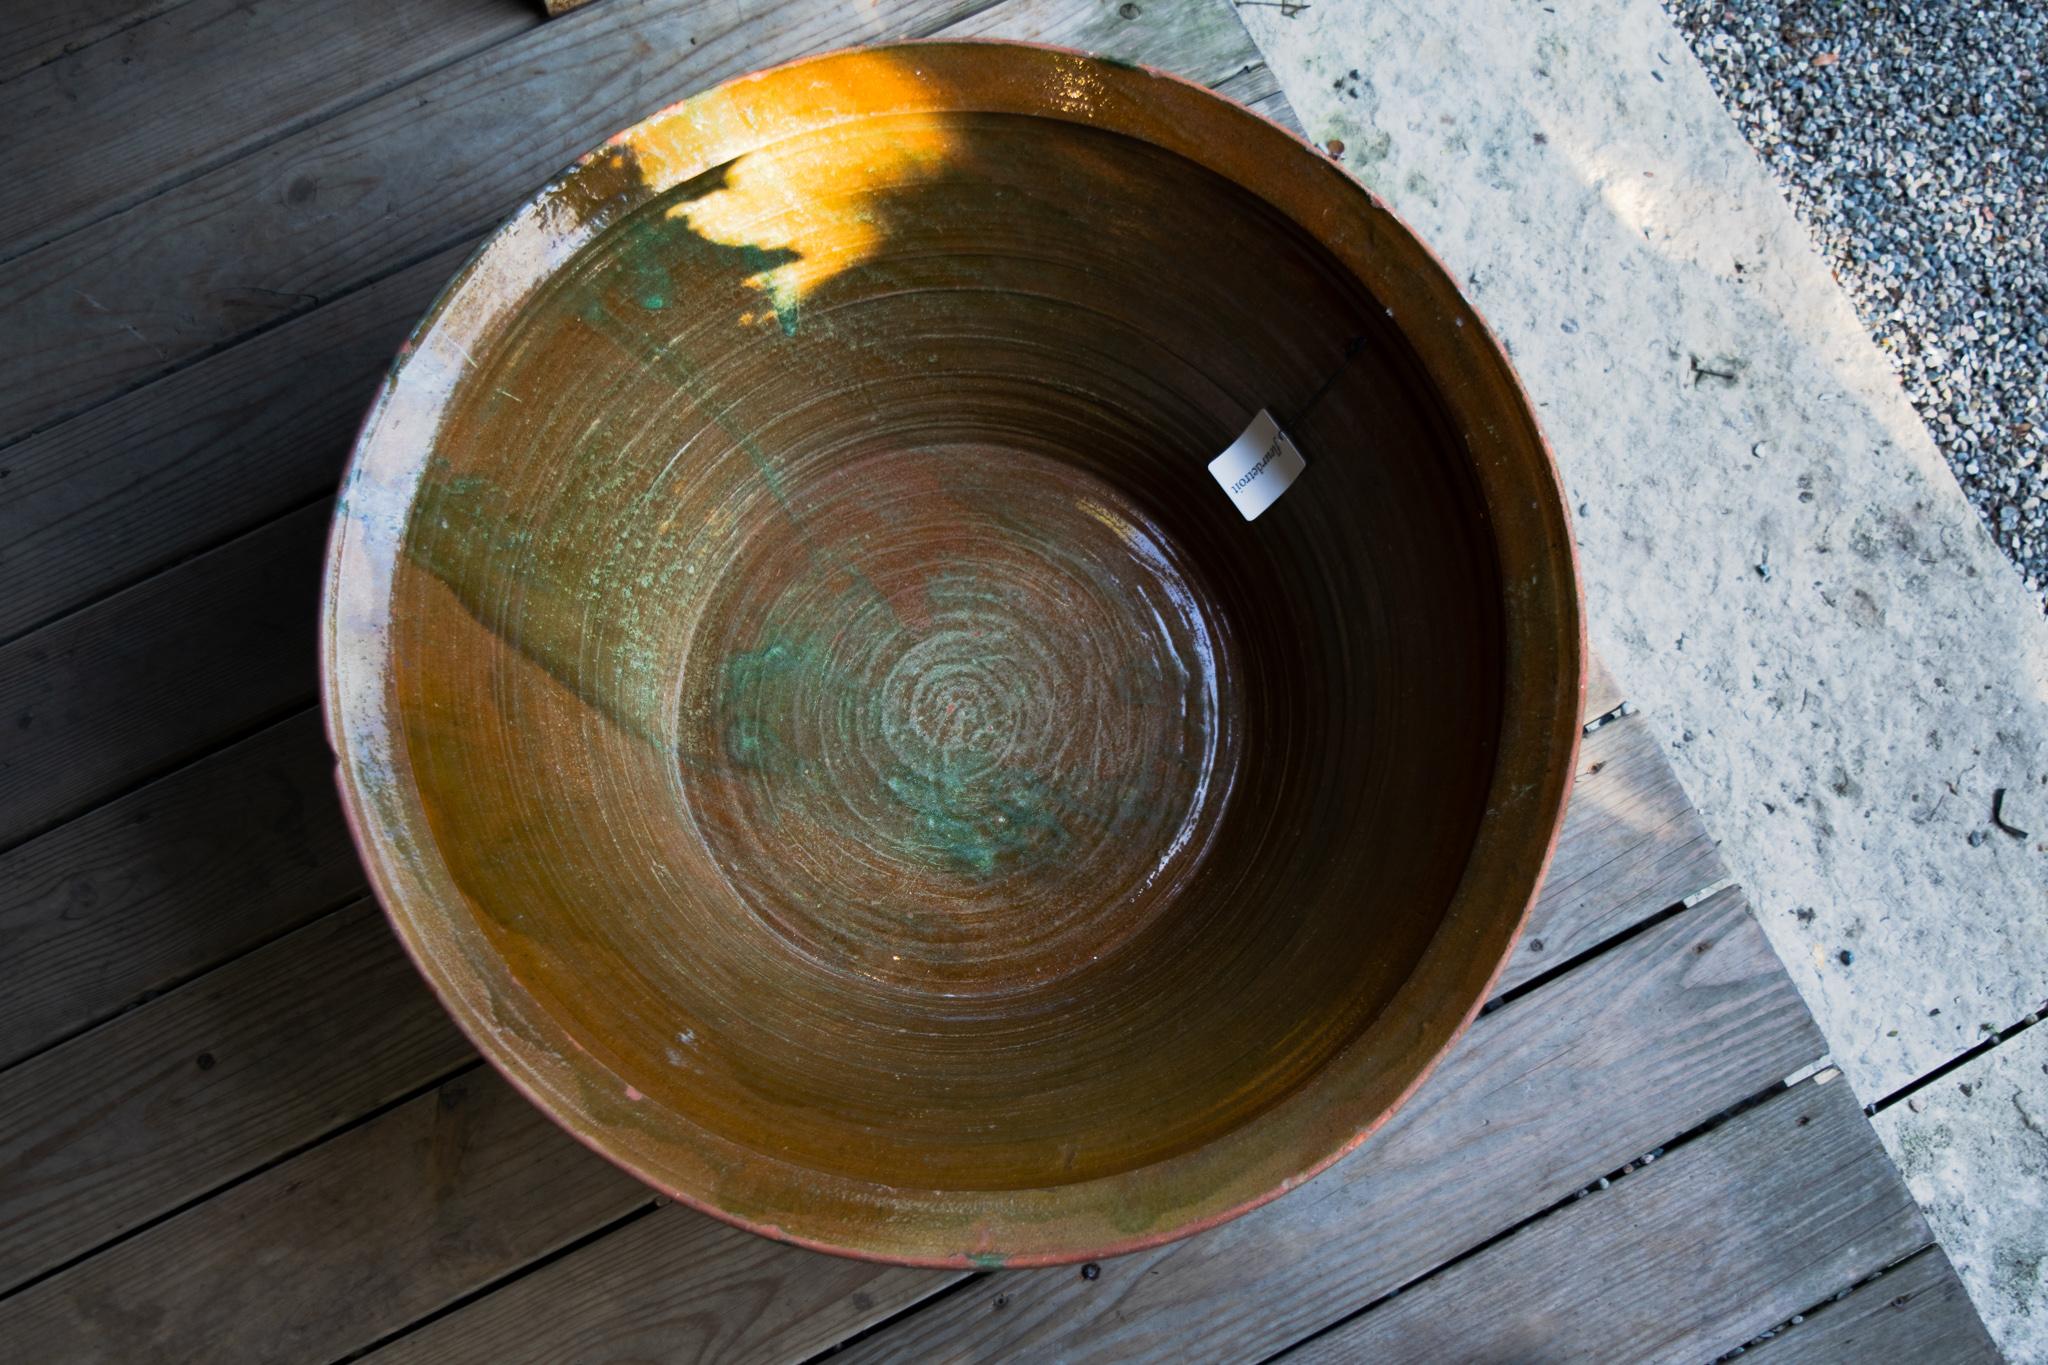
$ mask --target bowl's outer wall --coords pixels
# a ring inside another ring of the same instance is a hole
[[[407,348],[358,445],[331,547],[324,648],[328,722],[350,818],[379,895],[425,975],[484,1053],[537,1103],[587,1144],[680,1199],[756,1230],[826,1250],[934,1265],[1032,1264],[1085,1258],[1156,1243],[1230,1217],[1292,1187],[1358,1143],[1414,1088],[1476,1010],[1511,949],[1554,846],[1576,753],[1583,641],[1576,563],[1562,491],[1532,413],[1500,349],[1430,253],[1367,193],[1294,137],[1201,89],[1168,77],[1059,51],[1005,44],[937,42],[811,59],[728,84],[646,121],[576,166],[495,237],[455,281]],[[1484,811],[1446,916],[1373,1026],[1253,1119],[1193,1149],[1092,1179],[1034,1188],[928,1190],[883,1184],[776,1159],[756,1146],[652,1123],[639,1091],[590,1053],[508,966],[449,872],[416,791],[411,753],[390,709],[395,624],[389,615],[414,495],[471,358],[508,327],[535,288],[625,212],[748,151],[839,120],[918,112],[991,112],[1067,121],[1151,142],[1235,182],[1307,231],[1383,303],[1438,392],[1484,494],[1501,587],[1501,720]],[[635,184],[618,182],[619,148],[631,148],[643,172]]]

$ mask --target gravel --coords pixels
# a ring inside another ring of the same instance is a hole
[[[1664,0],[1758,155],[1774,170],[1986,525],[2044,607],[2048,607],[2048,218],[2048,4],[1929,2],[1774,3],[1766,0]]]

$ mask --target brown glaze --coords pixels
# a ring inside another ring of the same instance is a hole
[[[1353,1145],[1411,1089],[1478,1005],[1534,896],[1562,810],[1576,739],[1581,644],[1575,565],[1555,473],[1506,362],[1438,265],[1369,195],[1288,134],[1189,84],[1051,49],[946,42],[836,54],[730,83],[626,132],[547,189],[468,266],[421,328],[362,436],[335,533],[327,609],[328,718],[360,844],[398,931],[483,1052],[570,1130],[654,1184],[746,1226],[824,1248],[915,1262],[988,1265],[1078,1258],[1173,1237],[1271,1198]],[[1204,468],[1266,406],[1310,460],[1300,483],[1246,524]]]

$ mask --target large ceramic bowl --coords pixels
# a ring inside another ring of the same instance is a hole
[[[1575,755],[1583,646],[1572,543],[1555,469],[1506,360],[1431,254],[1336,165],[1238,106],[1162,74],[1040,47],[937,42],[826,55],[726,84],[621,133],[541,192],[463,269],[407,346],[359,441],[336,520],[325,603],[326,712],[348,809],[375,887],[421,970],[483,1053],[562,1126],[648,1183],[741,1226],[824,1250],[944,1266],[1048,1263],[1146,1246],[1229,1218],[1299,1183],[1360,1141],[1414,1088],[1481,1003],[1515,939],[1554,844]],[[1272,508],[1248,522],[1205,468],[1265,408],[1309,462]]]

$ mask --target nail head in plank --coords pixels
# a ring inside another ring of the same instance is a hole
[[[0,966],[0,1067],[302,925],[366,889],[336,796],[333,764],[317,714],[307,710],[0,855],[0,938],[8,947]]]
[[[329,502],[311,506],[0,648],[0,722],[9,738],[0,752],[0,847],[50,826],[133,784],[313,699],[315,681],[315,619]]]
[[[434,256],[20,442],[0,456],[8,472],[0,507],[0,640],[40,624],[308,502],[337,486],[356,432],[400,345],[469,252],[466,246]]]
[[[1882,1277],[1856,1287],[1847,1297],[1803,1314],[1804,1321],[1781,1328],[1774,1338],[1748,1348],[1744,1365],[1827,1365],[1848,1360],[1941,1362],[1945,1365],[1995,1365],[2002,1359],[1945,1252],[1937,1244],[1885,1272]]]
[[[278,1359],[337,1360],[495,1280],[505,1266],[523,1264],[649,1204],[651,1191],[581,1147],[494,1073],[479,1067],[0,1303],[0,1335],[19,1359],[151,1362]]]
[[[425,987],[376,908],[359,903],[0,1074],[0,1293],[261,1166],[464,1064],[475,1055]]]
[[[1847,1087],[1806,1081],[1668,1153],[1664,1159],[1570,1205],[1306,1344],[1292,1359],[1303,1363],[1365,1359],[1505,1359],[1544,1356],[1645,1361],[1707,1361],[1930,1242],[1930,1232]]]
[[[189,0],[145,25],[87,46],[0,85],[0,151],[16,183],[35,185],[35,193],[0,197],[0,259],[41,244],[267,141],[532,27],[542,20],[536,9],[497,0]]]

